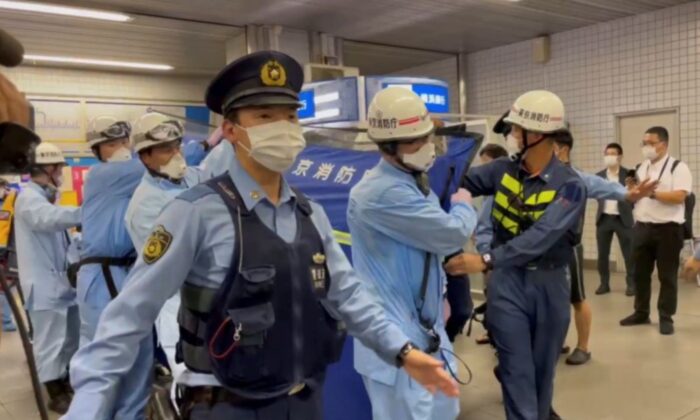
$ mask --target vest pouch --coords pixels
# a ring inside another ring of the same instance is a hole
[[[266,375],[266,360],[264,348],[267,333],[275,322],[273,305],[269,302],[264,304],[243,308],[227,309],[228,316],[214,333],[208,341],[210,362],[217,377],[227,378],[224,384],[235,388],[239,386],[244,387],[259,380]]]
[[[275,266],[262,266],[253,268],[243,269],[239,272],[234,287],[234,292],[228,305],[227,308],[245,307],[270,302],[274,286],[274,281],[276,273]]]

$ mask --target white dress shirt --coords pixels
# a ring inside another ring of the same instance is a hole
[[[692,175],[687,165],[681,160],[672,174],[672,167],[676,160],[668,154],[653,164],[649,159],[642,162],[637,172],[637,177],[641,182],[647,179],[660,180],[656,192],[666,192],[682,190],[688,193],[692,192]],[[681,224],[685,222],[685,204],[665,204],[658,200],[649,198],[643,198],[635,204],[634,215],[637,222],[661,224],[673,222]]]

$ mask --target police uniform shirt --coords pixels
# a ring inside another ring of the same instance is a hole
[[[637,171],[637,177],[641,182],[647,179],[660,180],[656,192],[666,192],[682,190],[690,193],[692,189],[692,175],[687,165],[682,161],[678,163],[676,169],[672,171],[673,165],[676,160],[668,154],[655,163],[648,160],[642,162]],[[671,222],[681,224],[685,222],[685,204],[667,204],[655,199],[645,197],[635,204],[634,211],[634,217],[637,222],[658,224],[662,224]]]

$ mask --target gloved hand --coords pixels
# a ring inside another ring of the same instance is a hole
[[[453,204],[462,203],[466,204],[471,205],[473,200],[471,193],[467,190],[463,188],[459,188],[451,197],[451,203]]]

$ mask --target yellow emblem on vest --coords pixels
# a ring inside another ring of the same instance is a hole
[[[285,68],[276,60],[271,60],[266,62],[261,69],[260,76],[262,83],[266,86],[286,86],[287,77]]]
[[[315,253],[312,258],[314,263],[319,265],[325,263],[326,259],[325,255],[320,253]]]
[[[148,264],[152,264],[161,258],[167,251],[172,241],[172,235],[162,225],[158,225],[152,232],[144,246],[143,255],[144,262]]]

